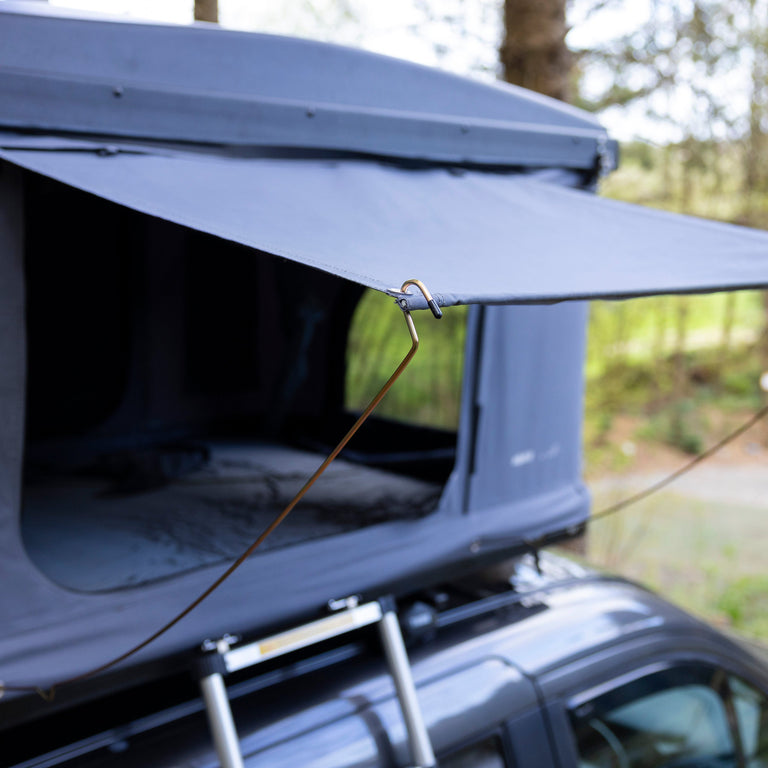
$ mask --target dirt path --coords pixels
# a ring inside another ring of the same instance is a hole
[[[764,507],[768,510],[768,448],[760,440],[765,431],[765,424],[759,424],[675,481],[664,490],[697,499]],[[692,457],[667,446],[633,440],[638,428],[638,419],[618,419],[610,438],[613,443],[624,448],[630,455],[625,468],[609,471],[603,468],[587,468],[588,484],[597,497],[619,491],[636,492],[657,483],[690,461]],[[726,434],[729,428],[721,427],[720,434]],[[737,419],[730,428],[739,424]]]
[[[704,462],[676,480],[665,489],[667,492],[692,498],[726,504],[731,503],[746,506],[763,507],[768,515],[768,458],[762,463],[751,462],[744,465],[728,463]],[[655,471],[635,472],[606,476],[588,484],[596,498],[602,497],[617,491],[636,492],[651,486],[667,477],[677,467],[670,466]]]

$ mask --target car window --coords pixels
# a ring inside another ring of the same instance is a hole
[[[742,747],[744,751],[747,768],[768,768],[768,700],[765,695],[738,678],[733,677],[729,679]]]
[[[654,674],[621,687],[577,709],[573,717],[580,768],[727,768],[740,765],[730,727],[723,695],[724,675],[715,671],[675,669]]]
[[[500,739],[494,736],[462,748],[446,756],[439,761],[440,768],[504,768],[507,764],[503,756],[503,747]]]

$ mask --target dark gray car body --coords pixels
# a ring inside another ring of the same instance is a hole
[[[628,681],[661,670],[699,663],[741,677],[763,692],[768,691],[767,667],[744,648],[651,593],[626,581],[596,574],[556,557],[543,556],[538,574],[531,559],[520,561],[512,577],[514,599],[505,606],[438,630],[426,640],[412,640],[410,654],[421,706],[439,762],[471,744],[495,743],[495,763],[520,768],[576,768],[576,747],[568,713],[575,705]],[[229,689],[246,765],[352,768],[407,765],[409,756],[400,712],[384,662],[363,646],[341,644],[293,663],[290,658],[277,670],[234,683]],[[189,701],[172,709],[156,712],[114,728],[29,765],[102,766],[215,766],[217,762],[199,703]]]

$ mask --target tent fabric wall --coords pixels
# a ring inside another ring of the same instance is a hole
[[[154,632],[220,575],[224,566],[211,566],[133,588],[84,595],[49,582],[26,556],[19,530],[25,390],[22,169],[152,216],[297,262],[393,295],[409,277],[423,280],[442,305],[526,303],[768,285],[768,234],[608,202],[564,186],[591,186],[611,144],[592,117],[537,96],[486,86],[378,57],[310,43],[214,31],[50,18],[42,6],[35,11],[0,12],[0,124],[7,133],[0,136],[0,197],[0,571],[4,588],[0,592],[0,680],[46,686],[110,660]],[[358,591],[377,597],[382,589],[402,590],[523,550],[532,539],[583,524],[588,515],[588,498],[579,476],[579,429],[584,308],[573,306],[474,309],[470,328],[457,464],[437,511],[425,518],[389,522],[256,555],[194,612],[100,685],[133,684],[186,668],[189,654],[207,637],[250,632],[311,616],[330,599]],[[547,180],[518,173],[519,167],[549,169]],[[505,172],[478,171],[467,163],[492,162]],[[416,293],[401,298],[410,309],[424,306]],[[483,137],[495,140],[490,157]],[[446,138],[435,154],[434,136]],[[188,76],[198,68],[208,81]],[[82,546],[99,546],[84,535]]]
[[[21,171],[10,164],[0,163],[0,557],[4,561],[13,556],[20,545],[18,525],[21,485],[23,445],[25,381],[24,288],[23,271],[23,202],[21,192]]]
[[[584,524],[589,512],[589,495],[581,476],[583,374],[587,321],[587,304],[575,303],[546,306],[477,306],[470,309],[456,464],[440,502],[441,513],[468,521],[489,516],[507,520],[503,529],[498,530],[495,543],[529,541]]]
[[[478,379],[473,410],[476,414],[473,468],[467,479],[467,512],[498,508],[513,510],[526,502],[563,489],[572,489],[587,495],[581,480],[581,425],[587,306],[573,303],[549,307],[488,307],[484,309],[479,354]],[[561,530],[578,522],[573,516],[568,520],[550,519],[551,512],[543,505],[537,519],[521,520],[527,536],[534,538],[553,530]]]

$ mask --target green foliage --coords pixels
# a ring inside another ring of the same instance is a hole
[[[749,575],[736,580],[729,584],[717,599],[716,604],[719,610],[728,617],[734,629],[756,637],[768,638],[768,576],[760,575]]]
[[[684,395],[674,398],[673,381],[676,362],[672,326],[679,299],[671,296],[618,303],[594,302],[590,319],[584,435],[588,462],[617,469],[630,462],[620,447],[610,446],[611,432],[618,414],[630,414],[648,419],[638,438],[672,445],[690,453],[699,453],[708,442],[709,424],[700,414],[704,407],[741,411],[758,407],[763,396],[759,389],[760,362],[751,345],[762,311],[759,293],[741,293],[733,314],[732,341],[727,350],[722,347],[721,326],[725,299],[721,296],[689,297],[687,347],[682,360],[686,378]],[[458,423],[467,308],[451,308],[438,323],[426,313],[415,313],[422,344],[409,369],[381,405],[381,415],[453,430]],[[371,291],[360,301],[350,334],[346,386],[348,408],[361,410],[388,377],[409,347],[409,338],[401,313],[388,298]]]
[[[467,307],[451,307],[438,322],[427,312],[414,312],[414,320],[420,339],[419,350],[399,380],[382,402],[377,411],[381,415],[418,424],[456,430],[459,415],[467,313]],[[346,405],[352,411],[361,411],[385,383],[410,347],[410,338],[402,313],[392,300],[375,291],[367,291],[356,309],[347,346]]]
[[[755,381],[743,371],[737,371],[730,373],[726,373],[723,377],[723,388],[729,394],[739,397],[747,397],[755,393]]]
[[[709,443],[709,426],[699,414],[703,409],[725,412],[753,410],[764,402],[758,383],[765,362],[758,345],[768,326],[761,292],[746,292],[687,297],[658,297],[622,302],[594,302],[591,307],[588,350],[585,442],[588,466],[603,454],[610,435],[598,425],[605,423],[606,414],[644,416],[647,420],[640,437],[696,453]],[[602,193],[623,200],[742,223],[768,223],[768,193],[744,193],[742,146],[689,139],[680,144],[658,147],[636,142],[622,148],[622,167],[603,183]]]
[[[685,608],[719,624],[731,624],[737,629],[768,640],[768,579],[765,575],[764,508],[708,496],[709,487],[718,479],[703,477],[700,499],[676,493],[672,488],[652,496],[617,515],[605,518],[590,527],[588,541],[590,563],[644,583]],[[598,511],[640,489],[637,485],[604,482],[593,486],[594,506]]]
[[[620,168],[601,183],[601,193],[613,198],[735,223],[757,225],[765,219],[767,201],[763,195],[745,191],[744,164],[744,149],[741,143],[728,143],[716,141],[699,141],[688,138],[685,142],[658,147],[640,142],[622,145]]]
[[[689,454],[695,455],[701,453],[705,447],[705,440],[708,430],[708,425],[700,404],[690,399],[679,401],[673,401],[668,406],[651,416],[639,432],[638,436],[644,439],[667,444]]]
[[[636,141],[622,146],[622,162],[635,164],[645,172],[653,171],[657,166],[659,162],[659,154],[653,146],[644,142]]]
[[[602,194],[618,199],[737,224],[768,228],[768,3],[740,0],[730,2],[661,0],[652,4],[644,22],[620,37],[601,42],[578,56],[578,80],[584,87],[581,105],[600,110],[612,105],[632,105],[633,115],[644,114],[648,121],[636,127],[657,136],[676,137],[676,143],[656,147],[637,142],[621,147],[621,168],[602,183]],[[761,294],[752,292],[732,295],[676,299],[670,296],[629,303],[624,307],[593,305],[590,321],[585,441],[588,466],[600,465],[640,418],[644,423],[634,437],[696,453],[716,441],[766,401],[757,384],[761,371],[768,367],[768,318]],[[591,560],[643,581],[711,621],[730,623],[738,630],[768,639],[768,577],[764,576],[764,507],[734,505],[740,488],[724,489],[716,472],[708,478],[705,463],[696,492],[702,501],[663,492],[592,527],[589,538]],[[640,488],[618,486],[615,475],[606,486],[616,497],[595,494],[597,510]],[[631,0],[583,0],[586,4],[613,13]]]

